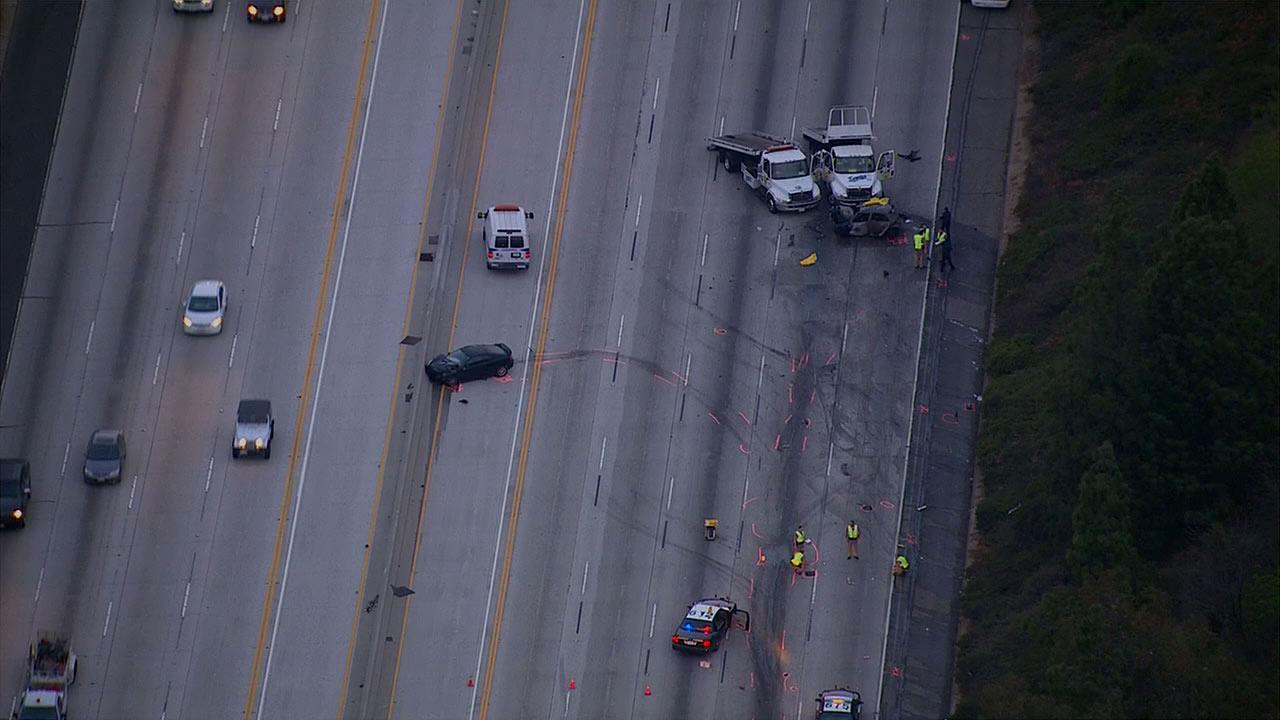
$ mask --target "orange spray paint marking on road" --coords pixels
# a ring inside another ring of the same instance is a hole
[[[712,412],[708,411],[709,417],[718,425],[722,424],[718,417]]]
[[[810,399],[809,397],[809,402],[812,403],[816,397],[817,390],[815,387],[811,392]]]
[[[653,373],[655,378],[669,384],[669,385],[676,386],[676,383],[669,379],[659,374]]]
[[[794,404],[793,395],[793,385],[789,383],[788,386],[788,404]]]
[[[745,455],[750,455],[751,453],[750,449],[743,443],[738,444],[738,450]]]
[[[781,434],[777,434],[775,440],[775,442],[772,448],[776,451],[780,449],[781,441]]]
[[[758,532],[756,527],[756,523],[753,521],[751,524],[751,529],[753,536],[759,539],[764,539]]]
[[[808,449],[807,448],[807,444],[808,440],[807,434],[803,436],[801,452],[802,451],[803,452]]]
[[[751,427],[752,423],[743,412],[739,411],[738,410],[738,414],[745,424]]]
[[[752,496],[744,501],[742,506],[744,510],[750,503],[759,499],[759,496]]]
[[[784,426],[788,425],[792,419],[793,415],[789,414],[784,420]]]
[[[828,357],[823,366],[828,366],[833,364],[838,353],[839,352],[833,350]]]

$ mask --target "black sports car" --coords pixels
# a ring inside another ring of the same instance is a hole
[[[426,365],[426,373],[430,381],[440,384],[450,385],[493,377],[502,377],[508,374],[514,363],[512,352],[508,346],[501,343],[495,344],[481,344],[464,346],[447,354],[438,355]]]

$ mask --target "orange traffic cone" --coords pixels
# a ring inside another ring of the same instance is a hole
[[[648,685],[645,686],[644,695],[647,696],[651,696],[652,692],[651,691],[651,687]]]
[[[470,688],[474,687],[474,680],[473,678],[469,676],[467,680],[467,687]]]
[[[571,677],[568,687],[569,690],[573,690],[576,689],[576,684],[575,680]]]

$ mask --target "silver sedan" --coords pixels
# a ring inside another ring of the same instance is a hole
[[[183,332],[189,335],[215,335],[222,331],[227,304],[226,290],[222,282],[214,280],[202,280],[195,284],[185,305],[182,320]]]

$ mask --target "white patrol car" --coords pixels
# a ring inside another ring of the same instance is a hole
[[[839,687],[822,693],[816,698],[817,708],[815,716],[816,720],[858,720],[860,716],[862,701],[858,692]]]
[[[534,217],[533,213],[513,204],[495,205],[477,214],[478,218],[486,221],[483,225],[482,232],[486,247],[486,264],[489,269],[499,269],[503,268],[528,269],[532,260],[527,220]]]
[[[686,616],[681,622],[672,637],[672,645],[673,649],[705,653],[711,652],[718,648],[727,632],[732,627],[734,615],[742,614],[746,620],[743,629],[749,629],[750,617],[748,613],[726,598],[707,598],[690,605]]]

